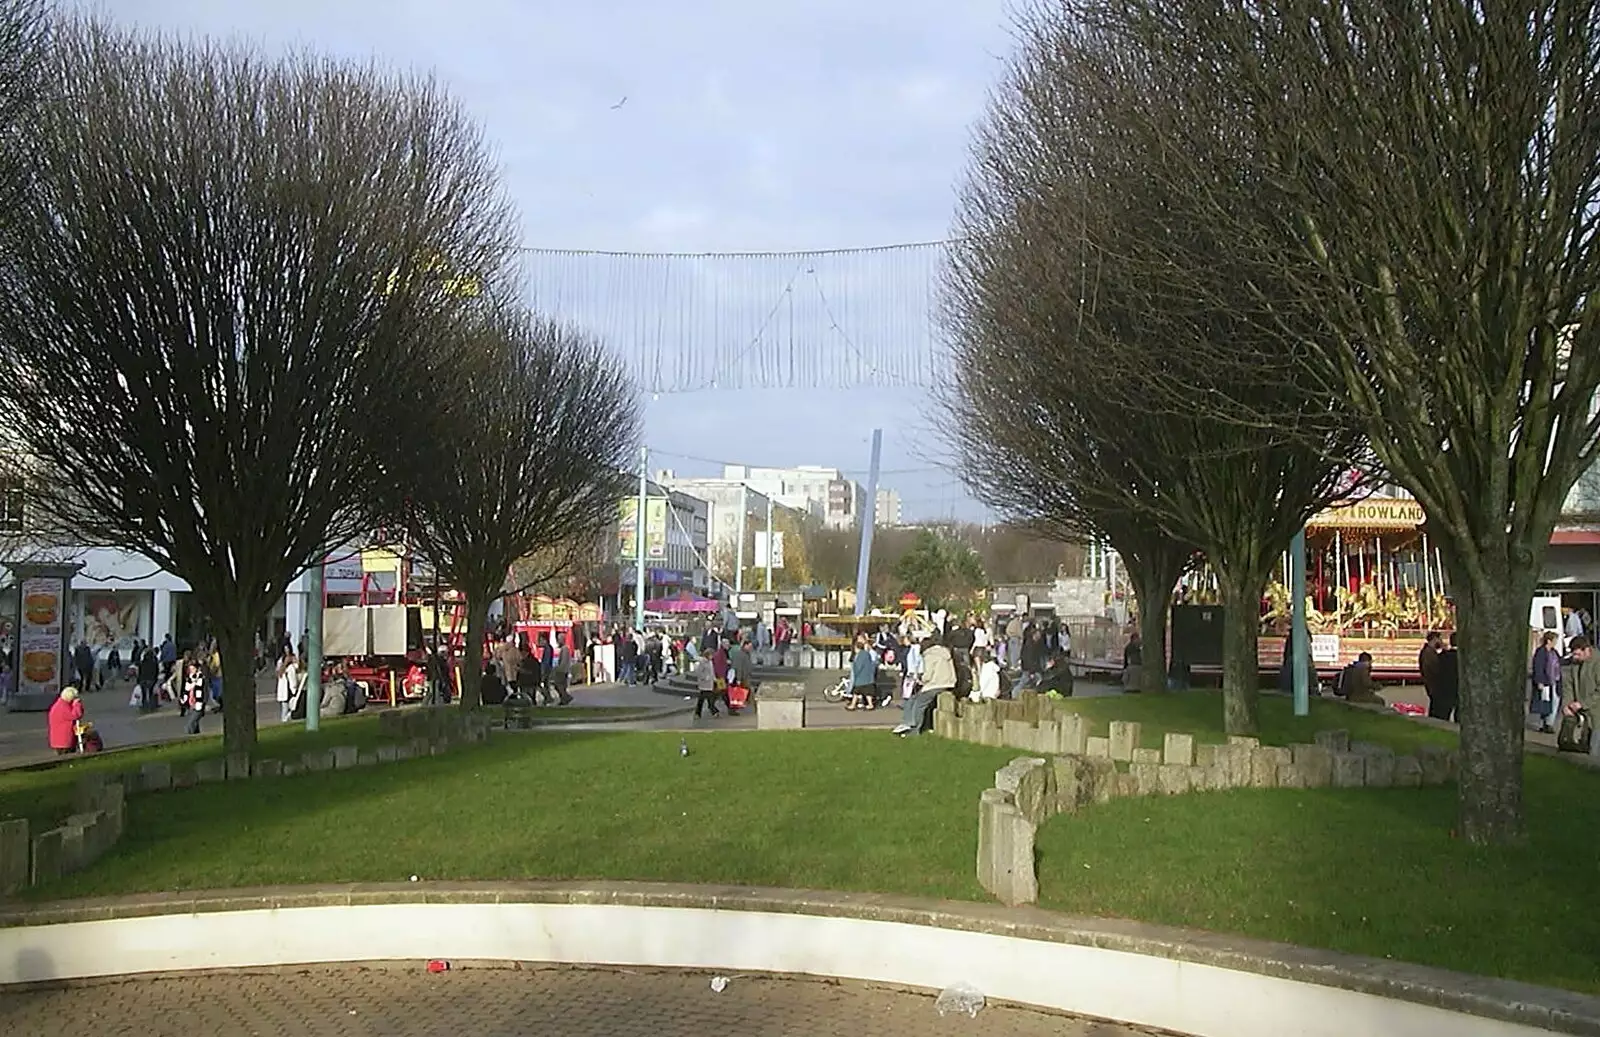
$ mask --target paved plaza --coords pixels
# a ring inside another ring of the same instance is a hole
[[[933,996],[846,982],[791,978],[733,976],[722,993],[712,991],[709,974],[653,970],[471,968],[429,975],[420,962],[376,967],[328,966],[99,981],[56,988],[8,993],[0,998],[0,1032],[46,1037],[198,1037],[510,1037],[535,1034],[580,1037],[937,1037],[944,1034],[995,1037],[1139,1037],[1152,1031],[1011,1007],[987,1006],[974,1019],[962,1014],[939,1017]]]

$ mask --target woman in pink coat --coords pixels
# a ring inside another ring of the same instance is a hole
[[[63,690],[48,711],[48,727],[49,744],[59,755],[76,751],[77,743],[75,725],[84,716],[84,707],[76,688],[69,686]]]

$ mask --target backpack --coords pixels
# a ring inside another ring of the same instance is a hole
[[[1573,714],[1563,717],[1557,738],[1558,749],[1567,752],[1586,753],[1590,751],[1593,735],[1592,721],[1588,709],[1580,708]]]

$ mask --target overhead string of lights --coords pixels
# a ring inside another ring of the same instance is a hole
[[[789,252],[697,253],[618,252],[527,247],[518,250],[532,306],[546,315],[573,323],[602,339],[647,393],[666,394],[738,389],[926,388],[942,341],[936,311],[936,289],[949,242],[935,241],[866,248]]]

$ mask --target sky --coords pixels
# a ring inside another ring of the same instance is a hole
[[[457,96],[496,146],[508,191],[520,210],[524,244],[539,248],[663,253],[758,252],[849,248],[942,240],[947,235],[970,136],[1010,45],[1005,0],[762,0],[597,0],[588,4],[542,0],[104,0],[79,7],[126,25],[246,41],[274,51],[294,47],[433,73]],[[693,383],[695,391],[640,394],[652,469],[673,468],[681,474],[720,474],[711,462],[837,466],[865,484],[872,427],[884,428],[883,485],[900,491],[907,519],[988,517],[962,486],[933,428],[939,414],[922,385],[872,385],[845,388],[734,388]],[[874,315],[882,278],[930,278],[913,262],[828,281],[829,319],[818,324],[791,317],[790,341],[830,357],[862,340],[893,336],[892,349],[922,351],[939,370],[936,325]],[[754,311],[787,287],[758,260],[725,260],[719,269],[747,286]],[[672,299],[613,290],[610,305],[638,313]],[[603,278],[604,259],[567,268],[567,277]],[[695,261],[651,260],[646,265],[665,276]],[[601,338],[620,333],[599,316]],[[833,310],[854,314],[834,323]]]

